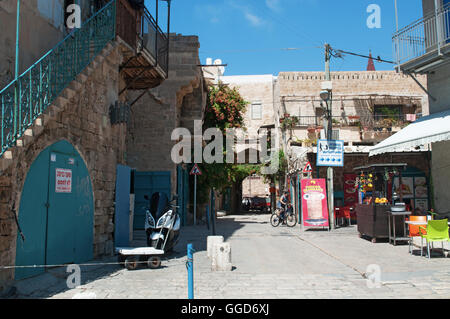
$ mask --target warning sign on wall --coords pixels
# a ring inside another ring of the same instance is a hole
[[[72,170],[70,169],[64,169],[56,168],[56,175],[55,192],[58,193],[71,193],[72,185]]]

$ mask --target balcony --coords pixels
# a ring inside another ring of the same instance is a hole
[[[134,90],[146,90],[157,86],[163,82],[167,77],[168,73],[168,65],[169,45],[168,38],[163,32],[158,25],[158,7],[156,11],[157,16],[156,21],[147,9],[148,8],[138,9],[133,8],[127,0],[117,0],[117,24],[116,33],[122,44],[122,53],[124,57],[124,62],[120,69],[125,78],[126,86],[121,93],[127,89]]]
[[[335,135],[346,142],[358,143],[362,142],[373,143],[380,142],[403,128],[420,117],[420,115],[415,114],[382,115],[376,114],[369,114],[365,116],[332,116],[333,128],[333,134],[338,131]],[[320,138],[320,131],[324,129],[323,124],[323,118],[319,116],[293,116],[289,118],[289,127],[282,126],[287,121],[283,119],[281,126],[284,129],[288,128],[295,130],[298,137],[302,139],[305,138],[312,140]]]
[[[450,3],[447,3],[437,11],[420,19],[395,33],[393,39],[394,56],[399,70],[408,73],[428,73],[450,61]]]

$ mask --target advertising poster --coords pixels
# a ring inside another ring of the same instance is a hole
[[[358,203],[358,187],[356,183],[357,175],[358,174],[344,174],[344,205],[347,206],[353,206]]]
[[[329,227],[328,214],[327,200],[326,191],[326,183],[325,179],[303,179],[301,182],[302,206],[303,208],[303,225],[306,227]]]
[[[400,189],[399,182],[399,178],[396,178],[394,184],[394,191],[399,195],[400,195],[400,191],[402,192],[404,200],[405,199],[409,199],[414,198],[414,190],[413,177],[403,177],[402,180],[402,184]]]
[[[427,181],[425,177],[415,177],[414,181],[415,193],[415,197],[420,198],[428,198],[428,192]]]

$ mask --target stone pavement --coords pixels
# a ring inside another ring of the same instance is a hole
[[[134,271],[129,271],[118,265],[100,265],[100,263],[117,262],[115,257],[94,261],[95,266],[81,266],[81,285],[74,289],[68,289],[66,283],[67,274],[63,268],[50,270],[41,276],[17,282],[15,294],[10,298],[135,298],[168,299],[187,298],[186,244],[193,243],[196,250],[194,257],[194,268],[195,298],[230,299],[349,298],[450,298],[450,260],[442,256],[441,250],[436,250],[431,260],[420,256],[420,250],[416,248],[413,256],[409,254],[407,245],[392,246],[385,241],[374,244],[358,237],[356,226],[340,228],[334,231],[304,231],[299,225],[292,229],[285,226],[271,227],[268,214],[250,214],[221,217],[217,222],[217,235],[223,235],[226,241],[231,243],[233,272],[211,272],[211,263],[206,254],[206,236],[211,232],[203,225],[182,228],[182,237],[173,254],[163,261],[161,269],[151,270],[143,266]],[[369,264],[381,271],[380,286],[373,289],[373,281],[368,281],[366,272],[370,272]],[[145,245],[144,235],[139,233],[134,245]]]

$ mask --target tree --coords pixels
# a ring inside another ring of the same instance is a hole
[[[205,118],[203,126],[203,132],[209,128],[218,128],[222,133],[223,141],[223,145],[226,145],[225,140],[225,136],[226,130],[232,128],[245,129],[244,120],[243,116],[248,104],[242,97],[237,88],[232,88],[220,82],[217,86],[210,86],[208,93],[207,103],[205,111]],[[241,183],[248,176],[259,173],[259,165],[240,165],[226,162],[226,151],[224,146],[221,155],[223,159],[222,163],[202,164],[201,168],[204,174],[198,178],[198,196],[199,202],[206,202],[208,198],[210,189],[213,188],[220,191],[224,191],[237,183]]]

